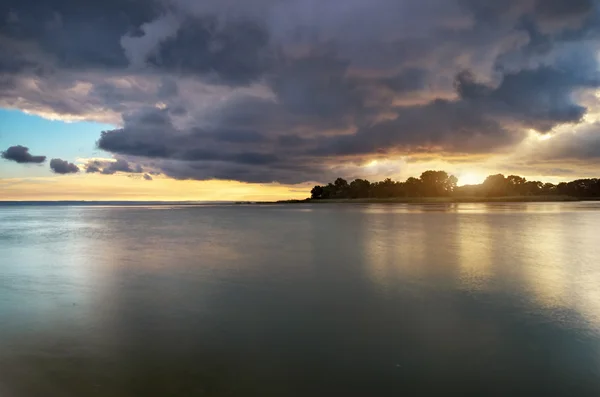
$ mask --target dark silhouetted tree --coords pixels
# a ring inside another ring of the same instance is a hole
[[[409,197],[417,197],[421,195],[421,188],[422,184],[420,180],[416,178],[412,177],[409,177],[406,181],[404,185],[405,185],[406,196]]]
[[[497,174],[495,175],[491,175],[487,177],[483,183],[483,189],[486,196],[494,197],[499,196],[504,196],[507,194],[507,190],[508,184],[506,178],[501,174]]]
[[[349,188],[349,194],[350,198],[367,198],[370,196],[371,184],[368,180],[356,179],[350,183]]]
[[[433,171],[429,170],[422,173],[420,178],[421,182],[421,193],[426,196],[436,197],[441,196],[447,196],[451,194],[456,187],[458,181],[456,177],[448,175],[445,171]]]
[[[600,179],[581,179],[569,182],[562,182],[557,185],[535,181],[528,181],[523,177],[512,175],[506,177],[501,174],[489,175],[482,184],[478,185],[457,186],[457,178],[443,171],[424,171],[419,178],[410,177],[404,182],[398,182],[388,178],[382,181],[372,183],[362,179],[356,179],[350,183],[342,178],[338,178],[332,183],[322,186],[315,186],[311,191],[311,198],[316,200],[325,199],[367,198],[422,197],[441,197],[445,196],[468,197],[480,197],[484,196],[493,197],[521,196],[556,195],[570,196],[580,198],[600,198]]]
[[[311,198],[314,199],[322,199],[323,197],[324,189],[322,186],[316,185],[311,191]]]

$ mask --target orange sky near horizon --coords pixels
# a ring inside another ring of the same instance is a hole
[[[61,175],[45,177],[0,178],[0,201],[59,201],[63,200],[104,201],[271,201],[308,198],[312,187],[318,182],[311,182],[297,185],[267,184],[258,184],[218,180],[197,181],[193,180],[177,180],[162,176],[154,176],[152,181],[145,181],[141,175],[120,173],[108,175],[79,173],[75,175]],[[459,186],[469,184],[477,184],[483,182],[488,173],[476,171],[471,171],[467,168],[465,172],[457,173]],[[529,180],[541,180],[554,183],[571,179],[568,178],[530,177]],[[385,178],[378,175],[364,175],[371,183]],[[390,175],[393,180],[402,181],[407,178],[402,175]],[[421,173],[414,173],[417,178]]]
[[[252,184],[233,181],[220,181],[216,180],[202,181],[185,181],[175,180],[159,176],[150,181],[143,180],[141,177],[118,174],[109,176],[99,175],[80,174],[66,176],[0,179],[0,200],[7,201],[25,201],[29,200],[42,201],[78,200],[96,201],[112,200],[135,201],[269,201],[307,198],[310,194],[311,185],[286,186],[275,184]]]

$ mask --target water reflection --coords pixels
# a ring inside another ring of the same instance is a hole
[[[171,209],[103,207],[0,209],[0,390],[10,396],[260,395],[265,396],[346,395],[488,395],[600,396],[600,269],[596,263],[600,253],[596,232],[600,211],[596,203],[518,204],[251,206],[175,207]]]
[[[460,268],[460,282],[463,288],[472,291],[484,291],[489,287],[488,282],[493,275],[492,262],[492,255],[493,251],[489,248],[494,246],[493,233],[488,217],[484,216],[479,216],[465,215],[459,218],[458,227],[456,231],[459,247],[458,251]]]

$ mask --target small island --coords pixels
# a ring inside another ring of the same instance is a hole
[[[356,203],[441,203],[464,202],[545,202],[591,200],[600,200],[600,178],[580,179],[569,182],[562,182],[558,184],[546,183],[539,181],[528,181],[523,177],[514,175],[506,176],[499,174],[488,176],[483,183],[475,185],[468,185],[458,186],[458,179],[444,171],[435,171],[431,170],[423,172],[419,178],[411,177],[403,182],[393,180],[389,178],[378,182],[373,182],[363,179],[359,179],[349,182],[342,178],[338,178],[333,182],[323,186],[317,185],[311,191],[311,197],[303,200],[292,200],[282,201],[278,203],[343,203],[347,202]]]

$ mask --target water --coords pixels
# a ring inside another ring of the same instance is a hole
[[[0,395],[4,397],[161,396],[576,396],[600,396],[600,204],[594,203],[525,204],[353,205],[78,207],[0,207]]]

